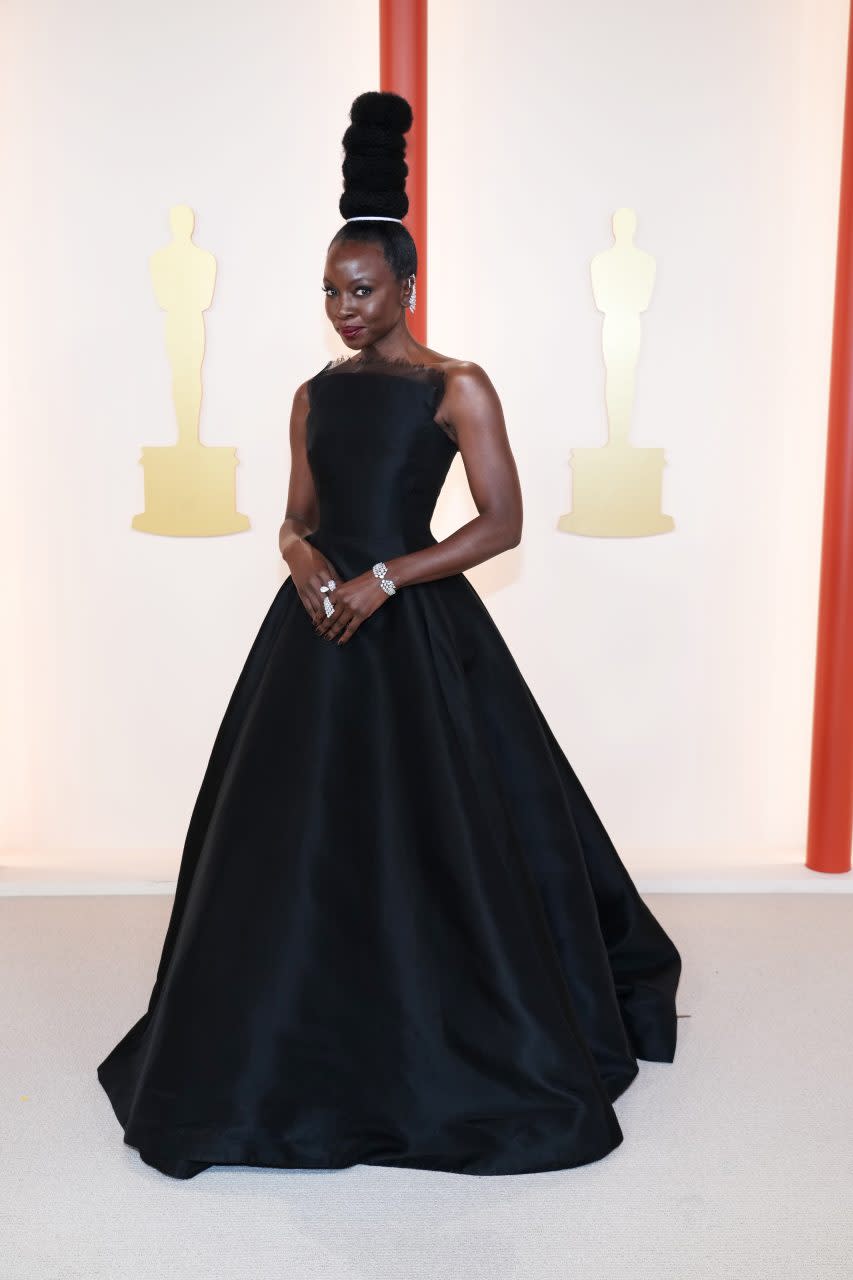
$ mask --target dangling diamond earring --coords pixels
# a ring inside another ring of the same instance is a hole
[[[414,314],[416,299],[416,281],[414,275],[410,278],[412,279],[412,287],[409,301],[407,305],[409,310]]]

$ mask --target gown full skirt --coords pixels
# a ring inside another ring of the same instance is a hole
[[[680,953],[643,900],[486,607],[467,577],[457,574],[400,588],[342,646],[318,636],[290,577],[281,584],[260,625],[221,720],[186,832],[173,905],[147,1009],[96,1068],[127,1142],[147,1164],[175,1178],[190,1178],[213,1164],[338,1169],[360,1163],[476,1174],[510,1174],[568,1168],[603,1158],[624,1140],[612,1103],[638,1075],[638,1060],[674,1061]],[[346,580],[377,562],[435,542],[428,520],[456,448],[432,418],[443,384],[432,368],[341,370],[338,363],[311,379],[308,449],[321,503],[320,527],[308,537]]]

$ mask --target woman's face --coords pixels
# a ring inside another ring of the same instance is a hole
[[[397,324],[405,327],[403,301],[406,290],[405,282],[395,279],[378,244],[342,240],[332,247],[327,256],[323,287],[326,294],[326,314],[348,347],[356,349],[371,345],[382,338]]]

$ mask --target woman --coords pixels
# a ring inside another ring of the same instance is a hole
[[[296,391],[290,425],[292,471],[279,548],[290,570],[261,625],[221,722],[187,832],[170,921],[147,1011],[97,1068],[128,1142],[151,1167],[189,1179],[214,1163],[335,1169],[361,1163],[483,1174],[520,1173],[574,1167],[606,1156],[623,1138],[612,1104],[638,1074],[638,1059],[670,1062],[674,1059],[680,954],[642,900],[478,594],[463,571],[520,542],[523,504],[500,404],[487,375],[474,363],[446,359],[412,339],[405,312],[415,306],[416,249],[405,226],[405,135],[413,119],[407,101],[391,93],[365,93],[352,106],[340,210],[347,220],[329,245],[323,284],[328,317],[354,355],[330,362]],[[440,543],[428,528],[438,495],[458,450],[480,514]]]

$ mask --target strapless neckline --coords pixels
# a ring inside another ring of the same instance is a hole
[[[357,357],[348,357],[342,356],[331,359],[321,372],[336,370],[351,372],[381,372],[389,370],[405,370],[438,372],[444,374],[448,371],[445,366],[438,364],[429,364],[421,362],[412,362],[402,359],[386,357],[378,357],[362,360]]]

